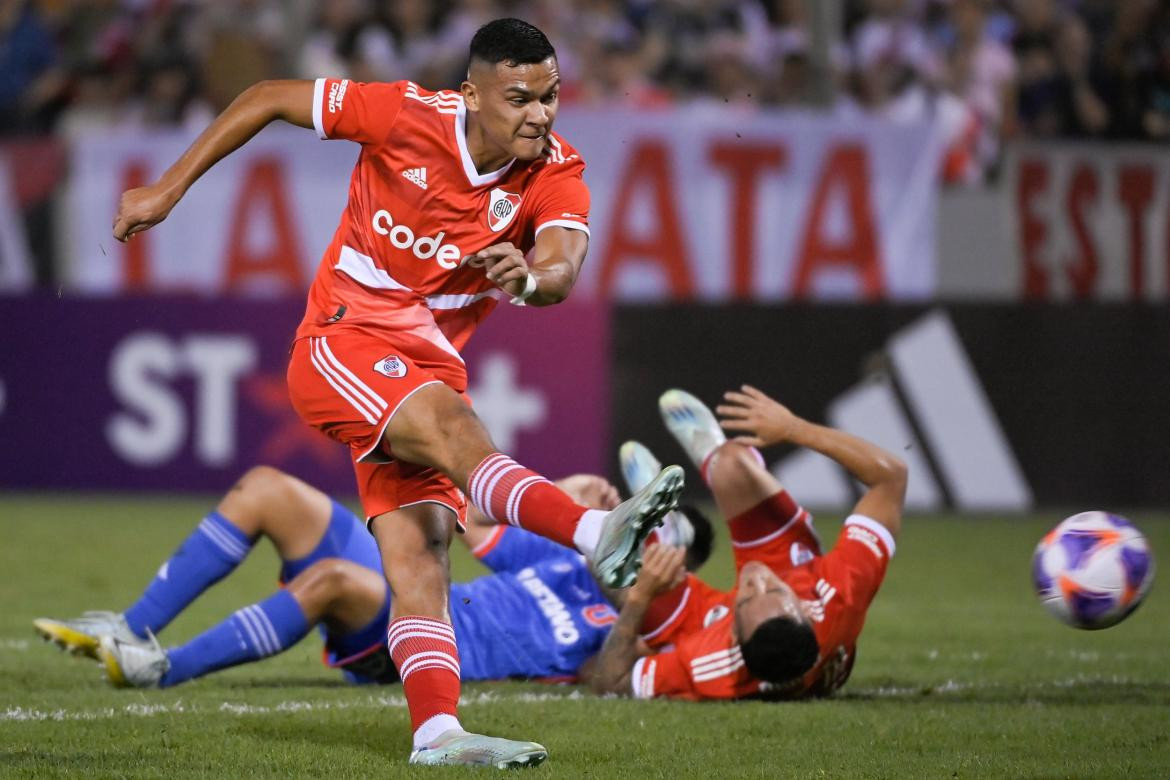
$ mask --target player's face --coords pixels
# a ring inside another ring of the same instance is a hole
[[[551,57],[537,63],[510,65],[504,62],[493,64],[473,62],[468,81],[462,86],[465,100],[486,141],[509,158],[532,161],[544,154],[549,146],[549,136],[557,112],[560,82],[559,69],[555,58]]]
[[[737,584],[735,607],[735,627],[738,641],[743,641],[750,637],[761,623],[776,617],[789,617],[802,623],[808,620],[801,602],[792,588],[766,566],[758,562],[749,562],[741,570]]]

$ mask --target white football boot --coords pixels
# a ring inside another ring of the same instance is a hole
[[[636,441],[630,440],[621,445],[619,452],[619,459],[621,471],[628,490],[632,494],[640,490],[656,476],[661,469],[661,464],[648,448]],[[688,546],[694,541],[694,529],[686,515],[677,510],[671,510],[664,518],[662,525],[658,530],[659,541],[665,544],[676,546]]]
[[[635,583],[641,564],[642,543],[654,528],[661,525],[666,514],[676,507],[685,481],[682,468],[674,464],[662,470],[638,492],[608,513],[602,522],[600,536],[591,560],[595,573],[603,586],[611,588],[627,587]]]
[[[44,640],[52,642],[70,653],[84,655],[97,659],[100,639],[104,636],[111,636],[132,644],[147,644],[147,641],[139,637],[129,629],[123,614],[107,611],[87,611],[79,618],[68,620],[58,620],[50,618],[38,618],[33,621],[35,630]]]
[[[682,447],[696,468],[701,468],[708,457],[716,448],[726,442],[726,437],[712,411],[696,397],[682,390],[672,389],[662,394],[659,399],[659,408],[665,426]]]
[[[548,758],[548,750],[538,743],[512,740],[476,734],[455,729],[442,733],[433,744],[413,750],[408,763],[422,765],[473,766],[489,766],[501,769],[536,767]]]
[[[100,639],[97,652],[98,658],[105,668],[108,681],[115,687],[123,688],[127,687],[142,688],[156,687],[161,679],[170,668],[170,662],[157,640],[151,635],[148,642],[128,642],[113,636],[104,636]]]

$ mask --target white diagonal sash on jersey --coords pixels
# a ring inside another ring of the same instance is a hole
[[[501,290],[495,289],[476,293],[454,294],[442,294],[426,296],[425,300],[427,307],[433,310],[449,310],[467,307],[486,298],[492,298],[503,299],[509,296]]]
[[[341,271],[366,287],[376,289],[399,290],[412,291],[409,287],[390,276],[388,272],[378,267],[372,258],[355,250],[348,246],[343,245],[339,251],[338,260],[334,268]]]

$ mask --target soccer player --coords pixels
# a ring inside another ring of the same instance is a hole
[[[639,582],[627,592],[620,615],[595,664],[591,684],[595,691],[645,698],[663,697],[694,700],[764,697],[792,698],[829,695],[846,683],[856,657],[856,644],[869,605],[883,580],[900,529],[907,471],[900,459],[853,435],[805,421],[755,388],[727,393],[718,409],[722,423],[697,398],[679,390],[668,390],[659,400],[664,421],[709,485],[729,524],[737,573],[736,588],[724,593],[681,571],[682,551],[662,544],[647,550]],[[839,463],[864,485],[865,491],[844,524],[831,552],[823,553],[810,516],[765,468],[757,448],[784,442],[813,449]],[[623,472],[629,482],[642,483],[657,462],[646,448],[632,441],[622,447]],[[641,657],[638,634],[656,653]],[[741,436],[728,442],[720,426]]]
[[[101,659],[111,683],[120,687],[170,687],[217,670],[259,660],[288,649],[318,625],[325,642],[324,661],[355,683],[392,683],[400,680],[383,639],[391,602],[375,542],[355,515],[320,491],[277,469],[260,466],[249,471],[169,558],[138,600],[124,612],[92,612],[73,620],[38,619],[33,623],[40,636],[72,651]],[[529,678],[572,680],[582,663],[597,652],[616,615],[581,555],[521,529],[498,525],[473,511],[464,542],[495,573],[452,586],[451,616],[466,680]],[[164,650],[154,638],[201,593],[235,569],[262,536],[270,539],[282,561],[280,580],[284,587],[262,602],[239,609],[226,620],[184,644]],[[710,554],[711,531],[692,513],[698,529],[672,512],[671,523],[657,531],[671,543],[687,545],[695,568]],[[600,476],[576,475],[558,481],[558,485],[583,505],[609,509],[620,502],[615,488]]]
[[[447,550],[454,527],[462,524],[466,497],[490,518],[520,526],[591,556],[604,585],[622,587],[636,580],[642,541],[678,499],[683,470],[669,466],[628,501],[611,511],[585,510],[549,481],[498,451],[466,400],[466,369],[459,351],[501,298],[517,305],[553,305],[569,295],[587,251],[589,198],[580,155],[553,131],[560,81],[556,52],[540,30],[517,19],[498,19],[480,28],[471,41],[468,74],[459,91],[429,91],[411,82],[364,84],[342,79],[261,82],[241,94],[154,184],[123,193],[113,231],[123,241],[163,220],[198,177],[276,118],[315,131],[321,139],[348,139],[362,146],[350,183],[348,204],[314,281],[291,354],[288,376],[291,401],[303,420],[350,447],[365,515],[376,538],[394,599],[388,642],[403,679],[414,734],[411,762],[429,764],[495,763],[501,765],[535,765],[548,755],[541,746],[466,734],[457,717],[460,662],[449,624]]]

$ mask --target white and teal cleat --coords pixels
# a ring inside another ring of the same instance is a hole
[[[661,470],[661,463],[648,448],[639,442],[631,440],[624,443],[619,450],[619,459],[621,471],[629,493],[636,493],[648,484]],[[660,541],[665,544],[683,546],[689,546],[694,539],[694,528],[686,516],[681,511],[673,510],[667,513],[658,532]]]
[[[170,662],[162,648],[153,636],[146,642],[127,642],[114,636],[103,636],[100,640],[97,651],[98,657],[105,669],[108,681],[115,687],[151,688],[157,686],[170,667]]]
[[[98,646],[102,636],[114,636],[125,642],[141,644],[147,643],[131,631],[122,614],[108,611],[86,611],[81,617],[67,620],[58,620],[50,618],[38,618],[33,621],[35,630],[44,640],[52,642],[70,653],[98,658]]]
[[[662,470],[641,490],[607,514],[603,521],[599,540],[592,561],[595,573],[601,585],[611,588],[628,587],[636,581],[641,562],[642,543],[655,527],[661,525],[667,513],[675,508],[684,483],[683,469],[675,464]]]
[[[649,484],[662,468],[660,461],[651,453],[649,449],[639,442],[631,440],[622,444],[619,450],[620,469],[629,493],[635,494]]]
[[[538,743],[493,737],[456,730],[444,732],[432,745],[413,750],[409,760],[409,764],[440,766],[486,766],[504,769],[534,767],[547,760],[548,750]]]
[[[680,444],[696,468],[701,468],[709,455],[719,446],[726,442],[726,437],[712,411],[701,401],[691,394],[679,389],[671,389],[662,394],[659,399],[659,407],[662,418],[668,430]]]

